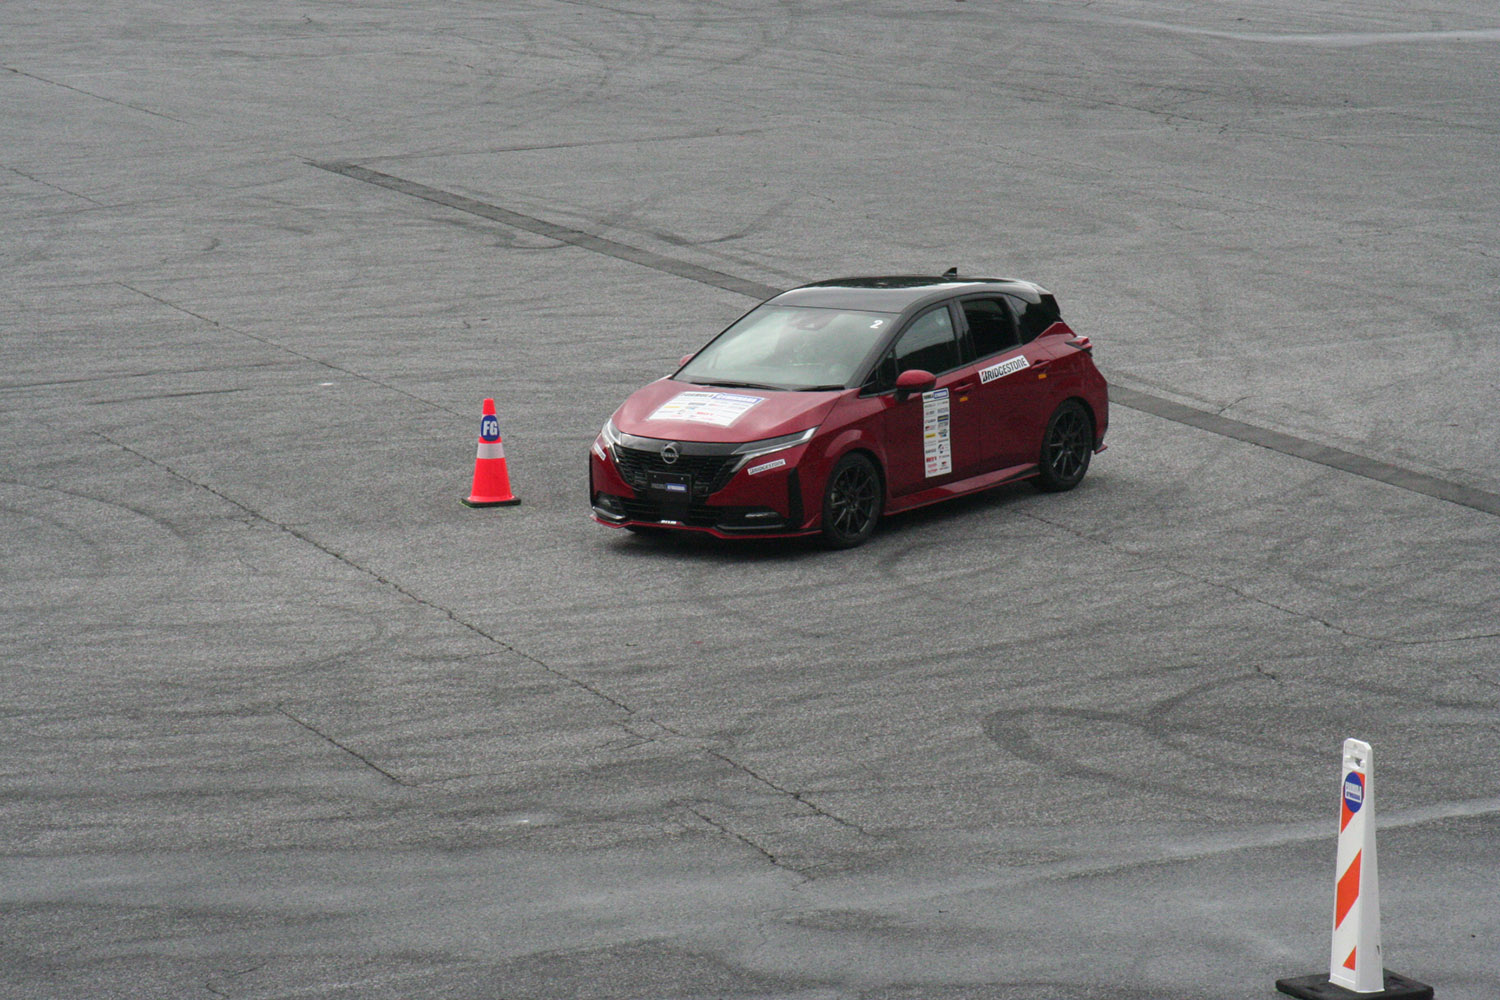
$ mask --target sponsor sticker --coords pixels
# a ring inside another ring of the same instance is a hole
[[[774,469],[786,466],[787,463],[785,459],[777,459],[772,461],[751,467],[747,470],[747,474],[753,475]]]
[[[923,393],[923,419],[924,469],[926,478],[945,475],[952,471],[952,459],[951,455],[949,390],[945,388]]]
[[[496,416],[491,414],[482,415],[480,431],[480,436],[481,440],[488,442],[498,441],[500,437],[498,420]]]
[[[994,380],[1024,369],[1029,368],[1029,359],[1022,355],[990,366],[979,371],[980,380],[982,384],[986,384]]]
[[[699,422],[724,427],[730,426],[749,409],[763,401],[764,397],[722,392],[688,391],[679,394],[661,405],[646,419],[651,420],[673,420]]]
[[[1363,776],[1357,772],[1351,772],[1344,778],[1343,789],[1343,799],[1345,807],[1352,813],[1357,813],[1363,804],[1364,792],[1364,785]]]

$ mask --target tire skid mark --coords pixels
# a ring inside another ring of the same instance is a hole
[[[801,792],[778,785],[722,751],[704,747],[669,726],[641,713],[624,700],[585,680],[565,672],[522,650],[460,616],[456,611],[419,595],[373,569],[330,547],[296,526],[275,521],[246,504],[209,485],[197,481],[128,445],[99,432],[100,438],[180,481],[204,491],[243,512],[256,522],[271,526],[389,588],[415,604],[441,614],[453,623],[512,655],[533,665],[565,684],[580,690],[622,714],[627,722],[645,722],[658,728],[675,740],[683,741],[690,752],[703,753],[742,772],[779,795],[789,798],[816,814],[862,834],[867,833],[857,825],[807,800]],[[397,776],[291,713],[283,704],[277,704],[278,712],[354,757],[398,784],[408,787],[419,787]]]
[[[619,699],[581,679],[568,675],[459,616],[455,611],[417,594],[391,579],[332,548],[296,526],[276,521],[250,506],[209,485],[196,480],[126,444],[115,440],[102,432],[97,432],[100,438],[175,478],[210,494],[243,512],[255,521],[274,527],[398,593],[410,601],[441,614],[456,624],[509,653],[528,662],[570,685],[580,689],[624,713],[633,715],[635,710]]]
[[[1500,495],[1408,469],[1341,449],[1328,446],[1191,407],[1156,396],[1110,383],[1110,402],[1235,440],[1251,444],[1337,470],[1500,517]]]
[[[762,300],[778,293],[779,289],[569,227],[560,225],[450,192],[346,162],[308,162],[313,167],[412,197],[471,214],[583,249],[630,262],[661,272]]]
[[[1142,561],[1195,584],[1231,594],[1240,599],[1322,627],[1348,638],[1388,646],[1415,646],[1479,640],[1497,637],[1492,633],[1483,633],[1427,639],[1404,639],[1386,635],[1376,635],[1349,629],[1311,612],[1302,611],[1253,594],[1231,583],[1216,580],[1184,570],[1164,560],[1157,561],[1150,554],[1136,552],[1034,512],[1023,511],[1023,516],[1036,520],[1081,539],[1093,542],[1121,555]],[[1281,544],[1290,546],[1294,544],[1290,539]]]
[[[1107,727],[1114,731],[1134,732],[1160,744],[1160,733],[1153,732],[1147,720],[1132,712],[1051,706],[1000,711],[987,717],[982,724],[985,734],[1003,750],[1022,760],[1068,778],[1088,780],[1154,797],[1166,797],[1177,803],[1197,801],[1203,791],[1189,783],[1174,782],[1133,773],[1120,773],[1086,763],[1081,755],[1045,745],[1027,725],[1034,719],[1058,719],[1080,724],[1085,731]],[[1296,804],[1267,797],[1220,790],[1214,795],[1217,804],[1232,802],[1248,806],[1291,806]],[[1201,734],[1209,732],[1208,727],[1194,727],[1183,731]]]
[[[193,540],[185,531],[164,517],[143,508],[119,500],[102,497],[81,491],[50,484],[39,484],[10,479],[0,479],[0,486],[7,486],[56,494],[101,505],[135,515],[157,526],[185,545],[191,544]],[[21,516],[32,517],[77,535],[90,544],[96,544],[70,523],[54,517],[44,516],[33,510],[16,507],[6,507]]]
[[[1208,693],[1270,681],[1281,682],[1260,669],[1202,681],[1141,708],[1100,709],[1043,704],[995,712],[983,720],[983,732],[1003,750],[1024,761],[1069,778],[1091,780],[1141,793],[1191,801],[1214,783],[1213,775],[1244,760],[1247,754],[1264,755],[1270,746],[1280,761],[1303,759],[1311,766],[1323,758],[1297,741],[1295,733],[1238,730],[1216,721],[1195,722],[1171,717],[1185,704]],[[1078,753],[1072,745],[1054,746],[1046,743],[1044,731],[1052,720],[1077,723],[1069,732],[1102,731],[1105,737],[1136,734],[1141,742],[1127,744],[1132,756],[1119,762],[1117,770],[1103,765],[1104,755]],[[1445,706],[1470,716],[1464,724],[1487,729],[1494,713],[1494,705],[1483,700],[1456,700],[1428,691],[1419,696],[1411,688],[1365,686],[1358,689],[1400,705],[1418,701],[1436,708]],[[1296,807],[1297,801],[1269,796],[1244,795],[1218,788],[1214,799],[1254,805]],[[1205,776],[1202,788],[1180,766],[1182,762],[1198,765]],[[1437,807],[1405,811],[1431,818],[1449,815]],[[1149,768],[1139,767],[1142,753],[1155,765]]]

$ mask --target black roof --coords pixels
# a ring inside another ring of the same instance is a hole
[[[890,275],[840,278],[816,282],[786,291],[772,300],[783,304],[899,313],[913,307],[954,295],[999,291],[1017,295],[1029,302],[1037,302],[1048,292],[1033,283],[1016,279],[949,275],[941,276]]]

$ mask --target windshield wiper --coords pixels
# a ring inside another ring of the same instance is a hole
[[[697,384],[709,386],[729,388],[745,388],[781,391],[784,387],[759,383],[734,381],[712,380],[692,380]]]
[[[820,385],[800,387],[795,391],[803,392],[844,390],[846,386],[842,384],[830,384],[828,385]]]

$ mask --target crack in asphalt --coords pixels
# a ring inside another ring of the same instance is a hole
[[[185,475],[172,467],[102,432],[97,432],[98,437],[179,480],[204,491],[240,510],[254,520],[276,528],[396,592],[411,602],[440,613],[454,623],[513,655],[534,665],[563,681],[628,714],[635,714],[635,710],[622,701],[580,679],[572,677],[506,642],[471,622],[465,620],[452,610],[413,592],[375,570],[354,560],[292,525],[280,522],[215,488]]]
[[[757,853],[773,866],[797,875],[806,883],[813,880],[811,875],[781,859],[767,848],[712,817],[691,803],[678,800],[672,803],[691,813],[703,822],[731,839],[737,840]]]
[[[15,167],[6,164],[5,169],[37,184],[76,198],[81,199],[101,208],[108,207],[105,203],[96,200],[88,196],[53,183],[43,180]]]
[[[804,794],[781,786],[755,771],[751,768],[716,750],[709,749],[708,755],[720,760],[749,776],[759,783],[781,795],[788,796],[814,813],[865,836],[871,835],[859,825],[819,806],[806,798]]]
[[[193,124],[183,119],[134,104],[113,99],[10,66],[0,66],[4,70],[17,75],[53,86],[59,87],[87,97],[120,107],[129,109],[182,124]]]
[[[249,332],[211,318],[172,301],[122,281],[117,280],[113,283],[166,307],[185,314],[218,329],[227,331],[348,377],[380,388],[455,416],[465,416],[448,407],[384,381],[344,367],[327,360],[315,357],[273,340]]]
[[[409,783],[375,763],[367,757],[290,712],[282,704],[278,704],[275,709],[285,717],[347,754],[353,757],[365,766],[375,771],[396,784],[405,787],[411,787]]]

